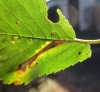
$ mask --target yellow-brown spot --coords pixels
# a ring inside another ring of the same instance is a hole
[[[32,38],[29,38],[30,43],[32,40]]]
[[[19,35],[19,39],[23,38],[22,37],[22,35]]]
[[[17,22],[16,20],[16,24],[19,24],[20,23],[19,19]]]
[[[22,70],[18,70],[17,74],[18,73],[20,75],[21,75],[25,72]]]
[[[16,86],[21,84],[19,80],[15,80],[17,81],[14,81],[14,85]]]
[[[55,33],[55,31],[53,31],[52,30],[51,35],[54,35]]]
[[[10,42],[13,44],[16,42],[12,41]]]
[[[14,85],[18,85],[22,84],[22,79],[24,75],[25,72],[21,70],[17,70],[15,74],[16,78],[15,82],[14,80]]]
[[[14,41],[18,39],[18,38],[19,37],[15,36],[11,39]]]

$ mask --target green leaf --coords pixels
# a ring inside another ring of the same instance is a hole
[[[59,15],[60,19],[58,23],[53,23],[47,18],[47,14],[48,8],[45,3],[45,0],[0,0],[0,78],[4,83],[9,84],[13,83],[16,85],[22,84],[23,83],[27,84],[31,81],[37,77],[38,77],[42,76],[46,74],[47,75],[54,72],[54,73],[63,70],[67,67],[71,66],[88,58],[91,56],[91,52],[90,47],[87,43],[78,41],[76,41],[76,37],[73,29],[69,23],[65,18],[60,11],[61,10],[57,10],[57,11]]]

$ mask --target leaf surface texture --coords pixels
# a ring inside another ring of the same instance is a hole
[[[91,52],[90,47],[88,44],[75,41],[74,40],[76,37],[75,33],[72,27],[66,19],[58,9],[57,11],[60,17],[59,22],[55,23],[51,22],[47,17],[47,14],[48,8],[45,3],[45,0],[0,0],[0,79],[4,81],[4,83],[9,84],[14,83],[15,85],[19,85],[23,83],[27,84],[31,81],[37,77],[38,77],[42,76],[46,74],[47,75],[51,73],[61,71],[59,70],[64,70],[65,68],[75,64],[84,60],[90,57],[91,56]]]

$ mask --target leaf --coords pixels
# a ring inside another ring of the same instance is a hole
[[[37,77],[38,77],[42,76],[46,74],[47,75],[54,72],[54,73],[63,70],[67,67],[71,66],[88,58],[91,56],[91,52],[90,47],[87,43],[83,42],[75,41],[76,37],[73,29],[69,23],[65,18],[60,11],[61,10],[57,10],[57,11],[59,15],[60,19],[58,23],[53,23],[47,18],[47,14],[48,8],[45,3],[45,0],[0,0],[0,80],[3,80],[4,83],[9,84],[14,83],[15,85],[19,85],[23,83],[27,84],[31,81]]]

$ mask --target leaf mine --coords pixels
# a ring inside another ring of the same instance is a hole
[[[51,49],[64,43],[65,42],[67,42],[63,40],[59,40],[57,41],[53,41],[47,45],[43,48],[37,53],[32,57],[25,61],[24,63],[20,64],[18,70],[22,70],[25,71],[27,66],[30,66],[38,57],[38,56]],[[35,64],[38,65],[38,62]]]

